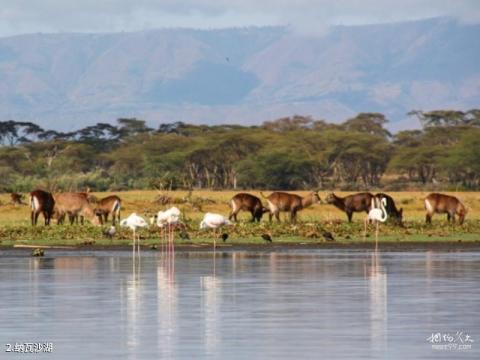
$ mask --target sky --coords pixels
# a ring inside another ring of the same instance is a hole
[[[101,0],[0,0],[0,37],[28,33],[141,31],[156,28],[178,27],[204,29],[251,26],[288,25],[295,31],[308,34],[321,33],[331,25],[351,25],[394,22],[444,16],[453,17],[462,22],[473,23],[480,23],[480,0],[284,0]]]

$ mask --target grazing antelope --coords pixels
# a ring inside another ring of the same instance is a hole
[[[260,199],[253,195],[246,193],[237,193],[231,200],[231,211],[229,217],[229,221],[233,218],[236,223],[237,219],[237,214],[241,211],[247,211],[251,213],[252,217],[251,221],[253,222],[258,221],[259,223],[264,213],[270,211],[264,207]]]
[[[22,200],[23,198],[23,194],[15,193],[15,192],[10,194],[11,199],[11,203],[14,205],[25,205]]]
[[[116,221],[120,221],[121,199],[117,195],[112,195],[101,199],[96,202],[96,206],[95,211],[103,217],[103,221],[107,223],[109,214],[112,214],[112,225],[116,225]]]
[[[37,189],[37,190],[30,192],[31,218],[31,224],[36,226],[39,214],[42,213],[44,217],[45,221],[45,225],[49,225],[51,218],[53,214],[55,202],[53,197],[51,193],[41,190]]]
[[[425,208],[427,212],[426,217],[426,223],[431,223],[431,221],[433,214],[438,213],[438,214],[445,213],[447,214],[447,220],[455,222],[455,215],[458,215],[460,224],[463,224],[467,211],[464,205],[460,201],[459,199],[453,196],[437,193],[431,193],[424,199]]]
[[[57,215],[57,219],[59,219],[59,223],[61,223],[60,219],[66,215],[68,215],[71,226],[74,222],[78,216],[87,218],[93,225],[101,225],[102,222],[98,215],[94,210],[84,193],[67,192],[65,193],[59,193],[54,195],[55,201],[55,211]],[[83,219],[82,222],[83,225]]]
[[[269,208],[269,221],[271,222],[274,215],[278,222],[280,222],[279,214],[281,211],[286,212],[290,212],[290,218],[292,223],[295,223],[296,221],[297,212],[312,205],[321,202],[320,198],[317,192],[312,192],[304,197],[299,196],[299,195],[282,192],[273,192],[267,198],[261,193],[262,196],[267,199],[267,201]]]
[[[341,197],[337,196],[333,193],[328,194],[326,198],[326,202],[333,205],[347,214],[348,220],[350,222],[352,221],[352,217],[354,212],[364,212],[368,213],[371,207],[373,195],[367,192],[350,195],[345,197]]]
[[[380,206],[381,199],[384,198],[386,199],[386,204],[385,208],[388,216],[390,218],[398,225],[402,226],[403,224],[403,208],[397,209],[396,205],[392,197],[384,193],[378,193],[374,195],[375,205],[374,207],[379,208]]]

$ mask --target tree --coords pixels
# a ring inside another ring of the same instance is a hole
[[[384,115],[380,113],[359,113],[356,117],[349,119],[342,124],[344,129],[348,131],[354,131],[367,134],[380,136],[386,138],[391,137],[391,133],[383,127],[389,122]]]
[[[30,142],[34,140],[43,132],[42,128],[35,124],[30,122],[19,122],[11,120],[8,121],[0,122],[0,141],[3,145],[14,146],[21,143],[25,143]]]
[[[455,110],[437,110],[426,112],[418,110],[413,110],[406,114],[408,115],[417,117],[421,123],[424,128],[430,127],[434,127],[445,126],[443,127],[451,126],[474,125],[479,126],[479,110],[474,109],[466,112]]]
[[[122,138],[134,136],[139,134],[146,133],[153,131],[154,130],[146,126],[146,121],[133,118],[118,118],[117,122],[119,126],[118,133],[119,137]]]

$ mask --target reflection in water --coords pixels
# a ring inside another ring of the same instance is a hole
[[[201,298],[204,327],[204,336],[205,350],[206,354],[211,355],[215,354],[217,347],[217,343],[220,337],[218,333],[217,324],[219,320],[218,316],[219,301],[221,294],[221,279],[215,275],[213,276],[204,276],[200,277],[200,283],[202,291]]]
[[[127,334],[127,344],[129,359],[136,359],[136,350],[139,346],[139,319],[142,303],[142,290],[141,281],[138,276],[139,274],[135,271],[136,267],[134,265],[134,271],[131,276],[127,279],[126,285],[127,307],[127,317],[126,315],[127,322],[126,326]]]
[[[81,256],[50,251],[46,258],[0,257],[0,337],[6,341],[53,341],[55,350],[54,358],[63,359],[137,359],[270,358],[281,359],[314,358],[320,354],[328,354],[328,358],[399,359],[440,357],[425,340],[429,333],[450,330],[465,330],[476,340],[480,326],[478,318],[480,291],[480,253],[441,253],[437,252],[373,253],[360,251],[311,250],[287,252],[217,252],[216,276],[212,275],[212,253],[176,253],[175,270],[150,251],[143,254],[141,271],[133,272],[130,252],[87,253]],[[480,347],[473,346],[464,358],[479,358]],[[451,352],[443,358],[455,358]]]
[[[377,251],[373,251],[371,255],[370,265],[366,267],[366,273],[369,280],[370,306],[370,327],[372,350],[377,351],[385,352],[387,343],[387,276],[385,268],[380,263],[380,253]]]
[[[157,332],[157,344],[158,352],[162,358],[173,358],[175,354],[176,317],[178,291],[174,280],[174,276],[171,272],[172,268],[163,264],[157,267],[157,319],[158,323]]]

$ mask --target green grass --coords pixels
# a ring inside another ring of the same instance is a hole
[[[248,222],[250,214],[241,213],[239,223],[225,230],[230,236],[226,245],[249,245],[266,244],[260,236],[264,233],[270,233],[275,244],[325,244],[322,234],[323,229],[332,233],[338,244],[374,243],[374,227],[370,226],[366,240],[363,239],[363,221],[365,214],[355,214],[353,223],[349,224],[344,213],[328,204],[317,204],[299,213],[299,223],[295,225],[287,223],[268,223],[267,215],[259,225]],[[469,209],[465,225],[452,225],[447,223],[444,215],[436,215],[432,225],[425,225],[424,220],[423,199],[427,193],[417,192],[391,193],[399,207],[404,207],[405,228],[401,228],[390,224],[381,224],[379,242],[383,243],[422,242],[474,242],[480,240],[480,194],[475,192],[454,194],[463,200]],[[104,237],[101,231],[107,227],[55,225],[47,227],[40,225],[33,227],[29,225],[29,206],[15,206],[8,204],[9,199],[7,194],[1,194],[0,200],[3,204],[0,208],[0,246],[8,247],[16,245],[73,246],[81,246],[93,244],[99,246],[130,246],[132,241],[130,230],[117,228],[118,232],[113,241]],[[236,193],[231,191],[195,191],[189,201],[185,203],[186,191],[168,193],[183,213],[191,241],[183,241],[177,237],[176,243],[209,246],[213,243],[213,232],[198,230],[199,221],[205,212],[216,212],[227,215],[229,211],[229,199]],[[122,199],[122,218],[134,211],[146,217],[171,205],[161,206],[153,201],[158,194],[154,191],[130,191],[117,193]],[[141,230],[142,244],[149,246],[160,243],[160,230],[152,226],[149,230]],[[97,198],[103,197],[111,193],[96,193]],[[43,223],[44,218],[40,217],[39,224]],[[325,193],[320,193],[321,197],[325,199]],[[217,244],[224,246],[220,240]],[[296,192],[302,194],[306,192]]]
[[[221,240],[216,240],[219,246],[266,244],[260,235],[266,233],[271,235],[275,244],[321,244],[326,242],[322,235],[322,231],[329,231],[334,235],[336,244],[374,243],[374,226],[369,227],[367,239],[363,238],[363,226],[360,222],[348,223],[339,223],[311,222],[294,225],[286,223],[281,224],[264,222],[260,224],[255,224],[240,222],[234,226],[223,229],[230,235],[228,241],[224,245]],[[0,228],[1,246],[27,245],[58,246],[82,246],[86,245],[107,246],[130,246],[133,239],[130,230],[119,228],[113,240],[108,239],[101,233],[104,228],[87,225],[39,226],[19,225],[21,226],[4,226]],[[471,221],[461,226],[440,222],[429,225],[413,222],[407,223],[405,228],[400,228],[393,225],[380,225],[379,243],[406,242],[450,242],[454,241],[471,242],[480,241],[480,221]],[[199,231],[196,222],[189,222],[186,227],[191,239],[185,241],[176,236],[176,244],[207,246],[213,244],[213,231]],[[161,234],[158,228],[152,227],[148,229],[144,229],[139,232],[142,238],[141,243],[148,246],[160,243]]]

